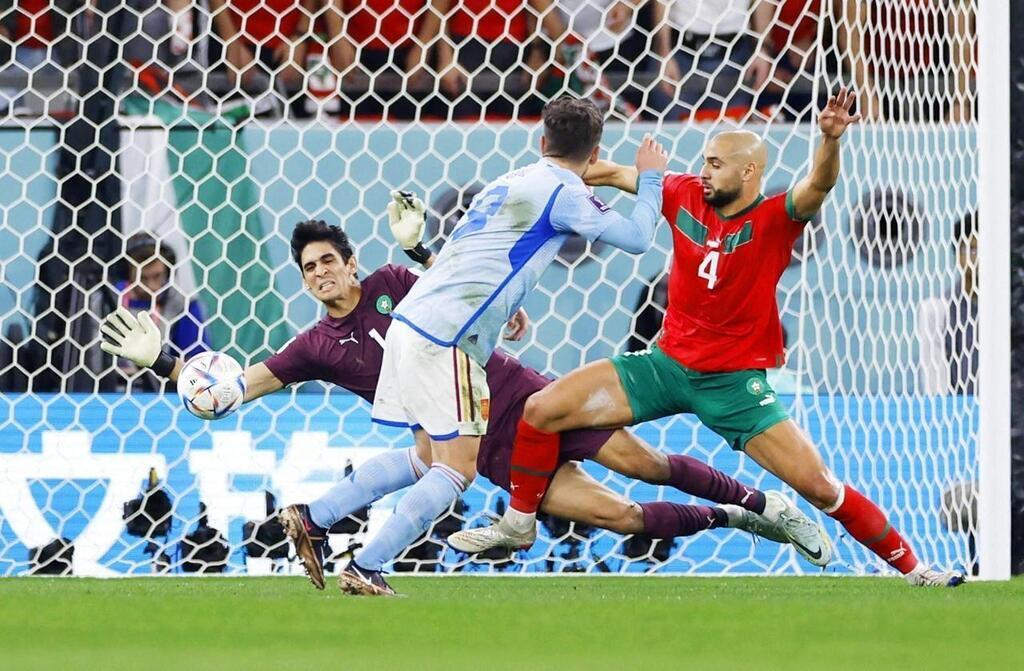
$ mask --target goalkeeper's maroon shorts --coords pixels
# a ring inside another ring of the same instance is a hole
[[[507,492],[509,488],[511,454],[518,424],[521,418],[526,398],[550,383],[549,379],[498,350],[486,366],[487,377],[491,395],[491,414],[486,435],[482,438],[477,461],[477,472]],[[592,459],[612,435],[613,430],[595,429],[584,429],[565,432],[561,437],[559,465],[568,461],[580,461]]]

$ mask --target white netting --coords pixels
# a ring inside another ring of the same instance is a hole
[[[976,210],[977,169],[974,113],[974,0],[784,0],[645,3],[482,0],[467,2],[308,0],[96,0],[89,2],[10,0],[0,3],[0,322],[0,575],[66,568],[72,545],[75,573],[94,575],[200,570],[267,572],[288,564],[279,528],[264,523],[276,505],[310,500],[375,452],[410,442],[407,435],[370,426],[368,405],[349,394],[312,383],[264,398],[216,425],[193,418],[147,374],[120,368],[97,349],[96,319],[125,299],[131,254],[143,277],[159,258],[175,268],[161,321],[179,324],[167,337],[187,353],[201,322],[211,347],[253,364],[314,323],[320,313],[287,255],[290,230],[300,219],[323,218],[348,230],[364,274],[389,261],[405,262],[381,221],[390,188],[408,188],[424,196],[435,247],[453,226],[480,185],[538,156],[536,117],[544,101],[565,90],[591,96],[609,112],[603,144],[611,158],[628,163],[643,132],[652,131],[669,147],[675,170],[696,170],[707,135],[741,120],[765,135],[771,149],[766,192],[784,190],[806,172],[814,148],[814,109],[843,82],[856,86],[867,122],[847,133],[841,182],[805,236],[778,289],[791,358],[771,379],[837,472],[881,505],[927,559],[948,565],[970,563],[978,456],[973,283],[960,281],[971,257],[970,214]],[[657,328],[659,283],[671,251],[665,226],[651,251],[639,259],[603,247],[569,246],[527,303],[534,329],[518,352],[527,363],[555,375],[650,340]],[[660,545],[551,521],[528,557],[468,567],[436,540],[502,504],[508,497],[480,478],[462,502],[395,566],[397,570],[467,570],[751,572],[805,572],[791,550],[722,530]],[[740,479],[768,488],[778,484],[689,416],[644,424],[637,433],[659,449],[696,455]],[[332,547],[340,553],[366,540],[394,508],[392,495],[335,530]],[[597,479],[637,500],[683,497],[588,466]],[[875,557],[843,538],[836,570],[876,571]],[[837,539],[842,528],[821,517]]]

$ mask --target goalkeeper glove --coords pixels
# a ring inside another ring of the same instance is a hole
[[[389,225],[396,240],[410,258],[419,263],[424,263],[429,259],[431,252],[423,246],[421,242],[425,225],[425,207],[422,201],[410,192],[398,191],[391,191],[392,200],[387,207]]]
[[[103,351],[114,356],[128,359],[140,367],[150,368],[159,375],[167,378],[174,367],[175,359],[161,351],[160,332],[147,312],[141,311],[134,315],[123,307],[118,307],[114,312],[106,316],[99,328],[105,339],[100,345]]]

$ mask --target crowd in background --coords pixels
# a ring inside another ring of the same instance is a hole
[[[130,64],[130,90],[216,112],[234,104],[257,116],[417,119],[525,118],[539,112],[546,100],[567,90],[596,99],[612,118],[671,120],[728,116],[742,119],[809,118],[830,86],[840,81],[855,85],[860,111],[869,119],[906,119],[959,122],[972,120],[974,104],[972,85],[975,52],[973,0],[549,0],[0,0],[0,124],[20,114],[61,115],[54,103],[93,54],[96,41],[115,39],[120,62]],[[112,292],[96,294],[107,304],[91,308],[101,315],[117,304],[152,307],[172,329],[167,336],[181,354],[209,347],[201,334],[202,309],[172,290],[167,278],[176,260],[150,238],[134,241],[139,254]],[[935,334],[950,332],[950,324],[973,324],[971,301],[956,304],[950,313],[943,298],[921,313],[922,332],[929,388],[964,387],[974,374],[970,362],[958,362],[956,375],[945,373],[952,352],[973,347],[951,347]],[[646,345],[657,330],[664,297],[656,290],[643,295],[634,334],[637,346]],[[24,109],[34,91],[48,103],[41,109]],[[125,375],[110,375],[103,384],[119,386]],[[72,107],[84,98],[80,91],[68,96]],[[49,76],[53,89],[39,93]]]
[[[122,55],[134,65],[135,86],[153,94],[208,108],[243,101],[259,114],[368,116],[408,119],[532,116],[552,94],[567,90],[595,98],[614,117],[670,120],[721,116],[802,116],[825,72],[826,86],[840,80],[852,83],[860,93],[859,107],[868,117],[963,121],[971,119],[974,46],[972,0],[560,0],[194,0],[0,0],[0,71],[25,75],[29,86],[48,67],[57,73],[69,71],[87,43],[106,28],[110,8],[128,6],[137,19]],[[10,83],[0,87],[0,108],[17,114],[23,90]]]

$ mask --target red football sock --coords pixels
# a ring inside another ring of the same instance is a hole
[[[540,431],[521,419],[518,424],[516,436],[511,457],[510,484],[510,507],[522,513],[532,514],[536,512],[545,493],[558,462],[560,434]]]
[[[917,566],[918,561],[910,546],[897,531],[889,524],[885,515],[877,506],[849,485],[844,485],[844,491],[839,506],[828,514],[841,523],[854,538],[867,547],[902,574],[908,573]]]

